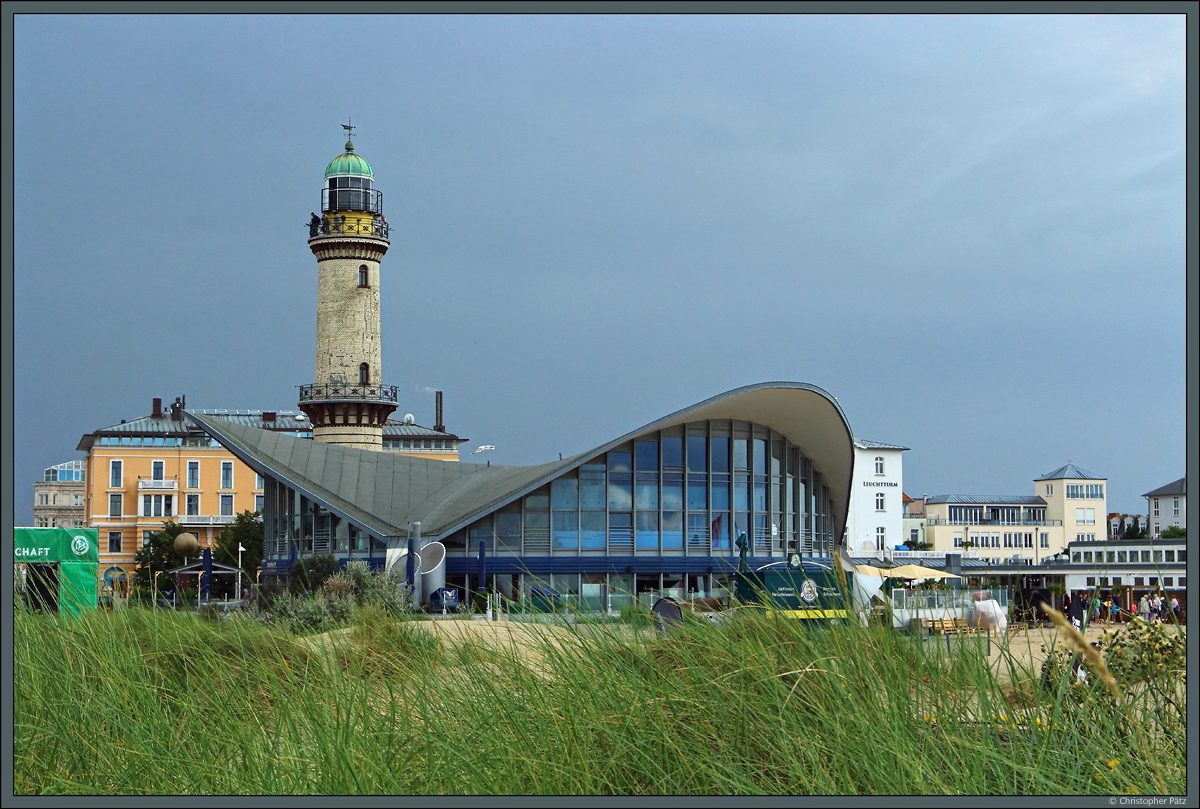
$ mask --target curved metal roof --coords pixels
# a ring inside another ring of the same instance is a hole
[[[336,175],[352,175],[373,177],[373,172],[367,161],[353,151],[353,142],[347,141],[345,153],[337,156],[330,161],[325,169],[324,176],[328,177]]]
[[[601,453],[644,434],[693,421],[717,419],[745,420],[773,428],[802,450],[822,474],[831,496],[834,538],[842,537],[846,520],[853,464],[853,442],[849,426],[837,401],[820,388],[802,383],[772,382],[735,389],[683,409],[570,458],[534,466],[502,466],[438,460],[343,447],[234,424],[226,420],[191,413],[187,416],[256,472],[281,481],[376,536],[408,536],[411,521],[421,521],[423,537],[442,538],[526,494]]]

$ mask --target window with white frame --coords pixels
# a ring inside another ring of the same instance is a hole
[[[1065,490],[1067,499],[1084,499],[1084,488],[1083,484],[1066,484]]]
[[[122,537],[122,531],[109,531],[107,535],[108,553],[121,553]]]
[[[155,532],[147,530],[142,530],[142,546],[144,547],[148,545],[151,537]]]
[[[160,481],[164,479],[164,461],[160,460],[155,460],[151,462],[151,480]]]
[[[1103,499],[1103,484],[1085,484],[1085,499]]]
[[[876,550],[884,550],[886,546],[886,529],[883,525],[876,528]]]
[[[220,486],[221,489],[233,489],[233,463],[230,461],[224,461],[221,463]]]
[[[913,528],[915,529],[910,529],[910,542],[915,544],[919,542],[919,529]]]
[[[220,497],[220,516],[233,516],[233,495],[229,494],[222,494]]]
[[[187,488],[199,488],[199,461],[188,461],[186,471],[186,484]]]
[[[875,494],[875,509],[878,511],[885,511],[885,494],[881,492]]]
[[[200,512],[199,508],[200,498],[199,494],[188,493],[185,497],[185,507],[187,516],[198,516]]]
[[[1159,513],[1159,498],[1153,498],[1153,516],[1156,517],[1160,516]]]
[[[884,475],[884,458],[881,456],[876,456],[874,461],[875,471],[875,475]]]
[[[264,504],[264,494],[255,494],[254,499],[254,510],[261,514],[263,510]]]
[[[1049,534],[1046,532],[1041,532],[1039,538],[1040,547],[1044,549],[1048,549],[1049,545]]]
[[[122,495],[118,493],[109,494],[109,500],[108,517],[122,517]]]
[[[1053,485],[1049,483],[1045,484],[1046,495],[1049,496],[1053,495]]]
[[[963,543],[963,534],[955,534],[953,540],[953,547],[957,548],[961,548]]]
[[[1173,516],[1180,516],[1180,502],[1178,496],[1173,499]]]
[[[255,472],[255,483],[254,487],[256,490],[260,490],[264,488],[264,482],[263,477],[259,474]]]
[[[173,495],[153,494],[144,494],[142,498],[142,509],[141,516],[162,517],[168,517],[173,516]]]
[[[109,488],[122,488],[122,470],[123,462],[120,460],[114,459],[109,462]]]
[[[74,506],[78,507],[84,505],[84,495],[80,494],[74,494]]]

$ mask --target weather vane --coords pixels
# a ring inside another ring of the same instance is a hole
[[[352,137],[352,132],[354,128],[351,124],[352,118],[348,117],[348,124],[341,125],[343,129],[347,131],[348,139]]]

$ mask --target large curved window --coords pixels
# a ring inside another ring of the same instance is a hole
[[[643,436],[595,457],[506,508],[512,510],[507,536],[494,544],[515,555],[704,556],[735,556],[737,535],[745,533],[752,556],[784,557],[793,552],[812,552],[822,556],[832,552],[833,540],[828,488],[799,448],[771,429],[747,422],[714,421],[692,423]],[[488,517],[470,530],[490,534],[494,530]]]
[[[367,177],[351,176],[336,176],[327,178],[325,186],[322,190],[322,212],[335,211],[362,211],[382,214],[382,193],[373,189],[373,180]]]

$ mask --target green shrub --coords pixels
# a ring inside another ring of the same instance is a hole
[[[316,554],[311,556],[297,558],[289,567],[289,578],[294,588],[303,592],[309,592],[319,590],[327,579],[338,571],[338,560],[330,554]]]

